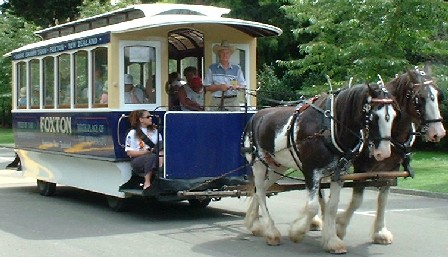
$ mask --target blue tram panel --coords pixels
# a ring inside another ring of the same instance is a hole
[[[128,159],[122,146],[118,144],[117,132],[121,113],[74,113],[70,112],[62,113],[15,113],[13,116],[13,124],[16,147],[20,149],[33,149],[48,152],[56,152],[68,154],[84,155],[93,158],[103,158],[114,161]],[[128,127],[127,119],[122,121],[121,127],[118,136],[124,141],[126,130]]]
[[[167,179],[188,179],[202,177],[217,177],[234,170],[237,170],[226,175],[232,177],[244,175],[247,169],[237,169],[245,165],[246,162],[241,154],[241,136],[248,119],[251,114],[239,113],[225,113],[189,112],[170,112],[165,115],[165,145],[166,161],[165,166]]]

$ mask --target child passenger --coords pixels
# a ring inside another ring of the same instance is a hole
[[[161,134],[158,131],[152,120],[152,115],[146,110],[135,110],[130,113],[129,120],[131,125],[131,129],[126,138],[126,143],[125,150],[127,154],[131,159],[131,165],[134,174],[144,177],[144,181],[143,190],[148,189],[151,185],[151,176],[154,169],[156,169],[162,165],[163,158],[159,157],[159,161],[157,163],[158,153],[164,149],[157,149],[158,146],[163,146]]]

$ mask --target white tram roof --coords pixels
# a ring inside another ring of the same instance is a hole
[[[153,4],[145,4],[135,5],[99,15],[74,21],[34,32],[45,40],[23,46],[8,53],[4,56],[10,56],[16,53],[40,48],[46,46],[74,40],[91,36],[107,33],[117,34],[149,28],[153,28],[174,25],[203,24],[223,24],[237,29],[254,37],[277,36],[283,33],[281,29],[271,25],[250,21],[232,18],[226,18],[221,16],[229,13],[231,9],[200,5],[172,4],[157,3]],[[87,27],[98,26],[94,23],[99,21],[108,22],[104,25],[97,28],[76,32],[74,30],[81,26]],[[66,30],[72,30],[73,32],[61,36]],[[121,18],[125,21],[116,21]]]

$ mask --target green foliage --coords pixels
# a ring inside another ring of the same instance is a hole
[[[27,44],[38,41],[38,38],[32,33],[38,28],[32,23],[30,23],[21,18],[11,14],[7,11],[1,14],[0,25],[0,34],[5,35],[0,38],[0,95],[12,92],[11,91],[11,61],[9,57],[4,57],[3,55],[15,49]]]
[[[291,5],[283,7],[287,16],[296,21],[299,26],[292,31],[297,38],[304,37],[312,38],[309,42],[300,45],[300,51],[305,55],[303,59],[285,60],[281,62],[288,70],[287,72],[305,77],[304,84],[309,85],[325,83],[325,75],[330,76],[337,84],[347,80],[354,75],[354,82],[376,81],[377,73],[389,78],[411,66],[433,58],[437,56],[447,56],[448,44],[439,33],[446,31],[445,23],[448,13],[447,4],[440,0],[374,0],[358,1],[354,0],[346,1],[322,0],[318,1],[296,0],[290,0]]]
[[[13,14],[17,16],[22,17],[28,21],[33,23],[43,28],[53,25],[64,23],[67,21],[75,19],[77,16],[78,11],[78,7],[82,2],[82,0],[63,0],[65,1],[57,0],[25,0],[27,1],[19,0],[8,0],[2,7],[9,10]],[[106,2],[109,0],[96,0],[99,2]]]

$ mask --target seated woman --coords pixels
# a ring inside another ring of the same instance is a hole
[[[126,138],[126,143],[125,150],[127,154],[131,159],[131,165],[134,174],[144,177],[144,181],[143,190],[148,189],[151,185],[151,178],[153,170],[154,170],[163,165],[163,155],[162,153],[158,160],[158,154],[164,149],[158,149],[158,146],[163,146],[161,134],[158,131],[152,120],[152,115],[146,110],[135,110],[130,113],[129,120],[131,125],[131,129]]]

